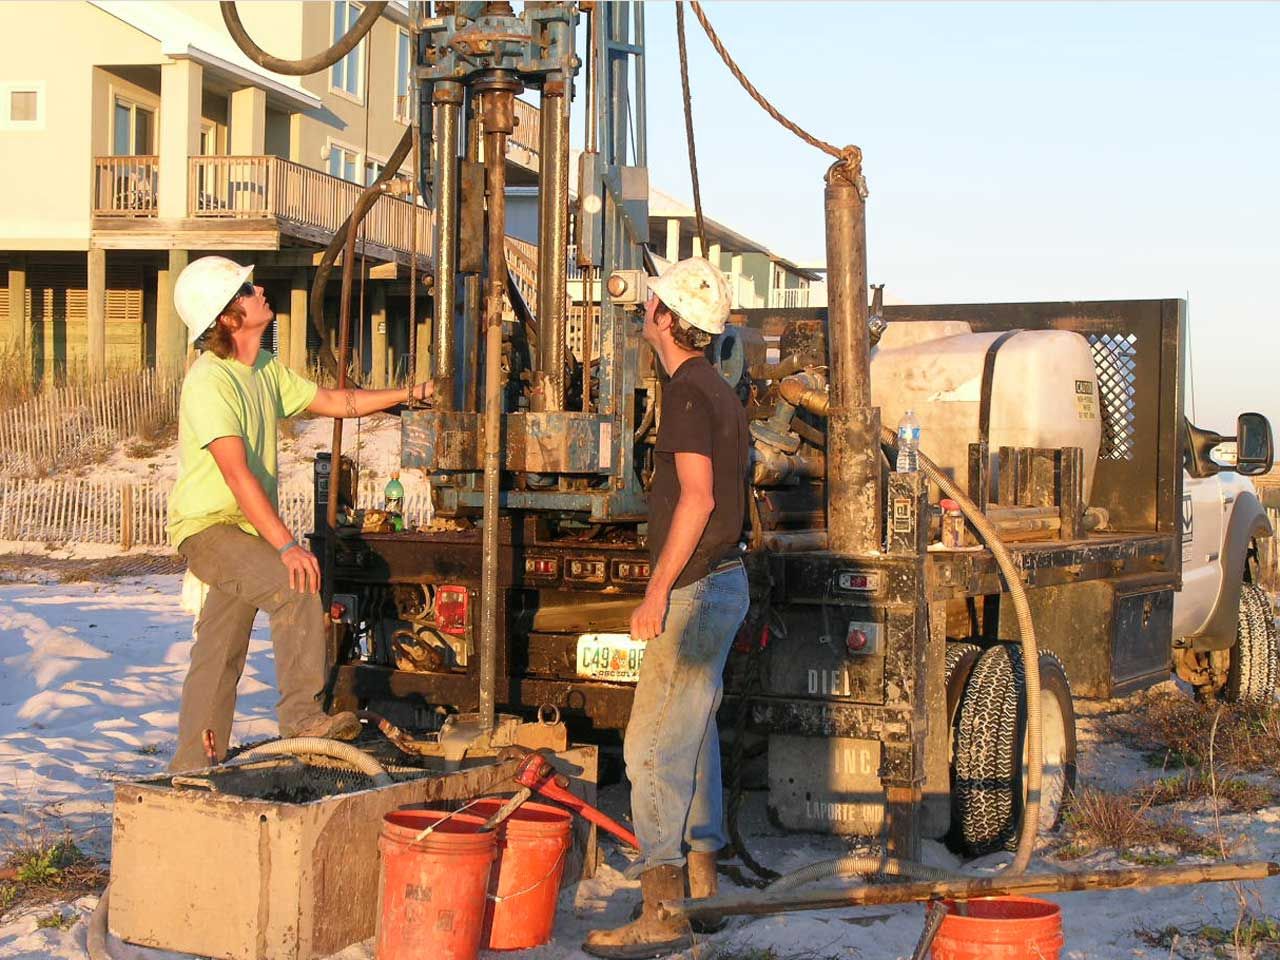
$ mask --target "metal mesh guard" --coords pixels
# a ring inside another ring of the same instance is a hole
[[[1102,420],[1100,460],[1131,460],[1134,455],[1136,432],[1136,366],[1137,334],[1113,334],[1106,333],[1088,335],[1098,380]]]

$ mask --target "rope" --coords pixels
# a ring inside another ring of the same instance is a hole
[[[696,154],[688,65],[683,2],[678,1],[675,5],[679,58],[688,153],[698,236],[702,257],[708,257],[708,249],[701,197]]]
[[[838,163],[832,167],[829,176],[838,176],[856,185],[865,198],[867,192],[864,178],[861,173],[862,151],[857,145],[850,145],[840,148],[809,133],[784,115],[753,85],[730,55],[707,18],[698,0],[690,0],[690,6],[712,45],[726,66],[751,98],[776,121],[803,141],[837,159]]]

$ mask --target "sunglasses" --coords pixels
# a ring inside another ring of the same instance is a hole
[[[237,290],[228,301],[226,306],[223,308],[223,312],[240,298],[245,297],[251,297],[256,295],[256,288],[252,282],[246,280]]]

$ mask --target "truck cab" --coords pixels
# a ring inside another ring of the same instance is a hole
[[[1272,602],[1256,581],[1257,541],[1274,533],[1250,478],[1271,469],[1272,440],[1270,426],[1260,413],[1244,413],[1238,418],[1235,438],[1226,438],[1185,421],[1183,443],[1184,470],[1181,519],[1182,585],[1174,600],[1172,633],[1175,672],[1204,695],[1221,695],[1232,700],[1260,700],[1273,698],[1277,671],[1277,655]]]

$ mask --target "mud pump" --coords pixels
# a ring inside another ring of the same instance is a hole
[[[1229,547],[1245,558],[1198,629],[1175,632],[1175,595],[1183,583],[1183,473],[1212,470],[1182,411],[1184,304],[1176,300],[887,306],[867,296],[864,176],[857,147],[834,148],[784,122],[836,158],[824,179],[828,305],[824,310],[737,309],[708,356],[747,406],[752,442],[749,512],[743,535],[753,606],[728,664],[721,730],[734,731],[735,785],[747,739],[766,745],[769,815],[779,826],[876,840],[883,854],[817,864],[762,895],[670,907],[692,915],[999,892],[1027,868],[1039,830],[1054,827],[1075,777],[1074,691],[1114,696],[1166,679],[1172,662],[1229,663],[1254,541],[1272,531],[1241,495]],[[348,378],[348,326],[356,232],[391,174],[411,156],[432,224],[429,343],[422,344],[438,402],[401,409],[402,469],[428,475],[433,515],[414,530],[365,530],[338,419],[331,454],[317,461],[315,551],[322,559],[333,707],[373,711],[385,724],[412,730],[415,751],[446,763],[435,798],[494,788],[476,763],[487,760],[514,786],[511,748],[566,750],[569,736],[607,739],[625,726],[644,648],[625,634],[649,575],[645,507],[664,378],[641,339],[639,309],[660,260],[650,251],[642,3],[410,3],[417,117],[378,181],[364,191],[317,271],[319,293],[344,249],[337,382]],[[537,117],[537,266],[517,276],[506,226],[507,152],[519,116]],[[944,838],[968,856],[1014,846],[1017,854],[998,884],[937,872],[916,863],[924,838]],[[256,47],[226,3],[223,14],[240,48],[265,67],[298,74],[328,68],[368,30],[383,5],[372,3],[345,39],[320,56],[282,62]],[[800,894],[794,887],[826,876],[905,876],[896,893]],[[919,470],[892,470],[893,424],[909,409],[925,424]],[[1272,437],[1264,419],[1240,419],[1240,474],[1269,469]],[[1149,879],[1168,883],[1270,875],[1275,865],[1250,865]],[[581,104],[583,149],[574,162],[569,146],[572,103]],[[1143,882],[1133,875],[1057,884],[1056,890]],[[690,5],[721,55],[760,103],[695,3]],[[779,333],[777,358],[766,351],[765,331]],[[536,113],[516,107],[523,92],[536,96]]]

